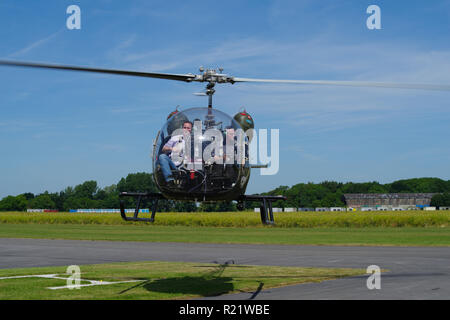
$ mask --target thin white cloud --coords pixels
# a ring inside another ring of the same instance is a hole
[[[137,53],[134,46],[126,46],[114,48],[115,56],[120,56],[123,63],[130,64],[139,69],[151,71],[174,70],[178,68],[177,73],[186,72],[186,68],[194,72],[197,67],[202,65],[206,67],[219,65],[225,68],[225,72],[233,72],[236,77],[282,77],[290,79],[323,80],[351,80],[411,82],[439,83],[441,82],[450,83],[450,50],[432,51],[424,50],[412,45],[389,43],[371,43],[339,44],[328,34],[323,34],[308,41],[287,43],[259,38],[252,38],[230,39],[208,45],[191,43],[190,44],[178,43],[172,47],[161,50],[150,49],[146,50],[140,49]],[[276,70],[277,74],[263,74],[266,69]],[[135,45],[143,45],[134,40]]]
[[[282,43],[275,40],[268,40],[256,38],[245,38],[229,40],[216,45],[205,46],[199,53],[195,44],[183,48],[182,42],[169,49],[133,52],[134,46],[124,48],[122,54],[124,63],[133,63],[138,69],[159,71],[166,70],[181,72],[188,66],[205,65],[219,63],[226,68],[231,65],[234,75],[238,77],[341,80],[353,80],[418,83],[450,84],[450,50],[430,51],[411,45],[398,45],[391,43],[338,44],[325,33],[320,36],[301,43]],[[443,105],[444,95],[449,93],[373,88],[364,88],[241,83],[233,85],[218,86],[215,97],[216,105],[234,105],[236,110],[241,105],[247,106],[250,112],[257,110],[257,115],[265,120],[270,119],[271,125],[286,125],[292,128],[301,128],[304,134],[317,134],[385,122],[395,117],[399,117],[399,112],[405,113],[402,118],[409,115],[408,111],[412,108],[419,109],[424,107],[416,101],[418,97],[432,97]],[[277,71],[264,75],[265,66]],[[436,106],[426,106],[437,111]],[[179,99],[186,100],[182,93]]]
[[[6,121],[0,122],[0,131],[7,132],[13,132],[26,131],[32,129],[36,130],[38,128],[43,128],[47,126],[46,122],[31,120],[23,119],[19,120],[13,119]]]
[[[57,37],[60,33],[61,34],[64,29],[62,29],[44,38],[40,39],[17,51],[8,55],[9,58],[13,58],[21,56],[31,52],[33,50],[43,46],[48,43],[53,39]]]
[[[177,68],[184,68],[188,66],[195,69],[201,65],[207,67],[214,66],[218,63],[234,63],[240,59],[255,58],[259,56],[263,53],[271,50],[271,44],[257,39],[248,38],[246,39],[235,39],[213,44],[209,47],[205,46],[201,43],[196,44],[194,43],[187,46],[183,44],[178,44],[172,48],[160,49],[139,50],[139,52],[133,52],[131,47],[115,47],[108,52],[107,57],[113,55],[116,57],[120,56],[123,63],[130,64],[135,68],[142,70],[155,71],[162,71]],[[191,70],[192,72],[197,70]]]

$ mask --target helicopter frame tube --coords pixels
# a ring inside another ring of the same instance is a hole
[[[126,192],[122,192],[118,197],[132,197],[137,198],[137,202],[133,217],[127,217],[126,215],[125,204],[123,200],[120,200],[120,211],[122,219],[126,221],[135,221],[150,222],[154,222],[159,200],[166,198],[160,193],[140,193]],[[151,218],[139,218],[138,216],[140,211],[141,201],[144,199],[148,199],[152,200],[152,209],[151,207],[152,213]]]
[[[260,201],[260,214],[262,223],[266,225],[275,225],[274,220],[272,204],[273,201],[282,200],[288,199],[284,196],[278,195],[279,196],[261,195],[241,195],[238,201],[242,203],[246,201]]]

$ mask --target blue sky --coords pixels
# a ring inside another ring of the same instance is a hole
[[[199,66],[212,67],[222,66],[228,74],[238,77],[288,79],[321,79],[450,84],[450,0],[420,1],[169,1],[21,1],[1,0],[0,8],[0,58],[97,67],[173,73],[196,73]],[[206,106],[206,99],[192,94],[203,89],[202,84],[116,76],[0,67],[0,197],[28,192],[55,192],[88,180],[96,180],[102,188],[133,172],[152,172],[150,153],[152,141],[169,113],[178,105],[184,108]],[[267,84],[220,85],[214,97],[214,106],[232,115],[242,106],[253,116],[257,128],[280,129],[280,170],[276,176],[260,176],[259,169],[252,172],[248,193],[263,192],[281,185],[292,185],[300,182],[343,181],[377,181],[385,183],[404,178],[435,177],[450,180],[450,92],[392,89],[352,88]],[[67,7],[73,3],[81,7],[81,30],[66,29]],[[376,3],[381,9],[381,30],[368,30],[366,7]]]

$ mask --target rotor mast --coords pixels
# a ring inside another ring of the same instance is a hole
[[[212,109],[212,98],[215,91],[214,87],[216,83],[233,83],[232,78],[222,73],[224,69],[220,67],[218,69],[219,73],[214,69],[205,69],[202,65],[199,69],[201,74],[196,76],[192,81],[205,82],[209,82],[207,83],[205,93],[208,97],[208,109]]]
[[[215,94],[215,90],[214,88],[215,84],[214,82],[210,82],[206,87],[206,94],[208,97],[208,109],[212,109],[212,99],[214,92]]]

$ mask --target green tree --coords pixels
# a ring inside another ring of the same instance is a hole
[[[432,197],[430,205],[432,206],[439,207],[446,207],[450,206],[450,193],[446,192],[447,193],[437,194]]]
[[[25,193],[23,194],[27,201],[28,201],[34,198],[35,197],[33,193]]]
[[[199,210],[203,212],[213,212],[217,211],[217,202],[202,202],[199,207]]]
[[[26,197],[23,195],[20,195],[16,196],[8,196],[4,198],[0,201],[0,211],[25,211],[27,207],[28,203]]]
[[[86,197],[82,198],[70,197],[64,203],[64,211],[68,211],[72,209],[88,209],[99,208],[99,204],[98,201]]]
[[[106,187],[101,190],[98,191],[95,197],[96,200],[98,200],[100,208],[109,209],[118,208],[119,204],[119,194],[117,189],[117,185],[113,184],[114,185],[108,186]]]
[[[450,192],[447,186],[447,182],[441,179],[437,178],[415,178],[411,179],[399,180],[387,185],[390,193],[429,193],[446,192]]]
[[[193,212],[197,211],[197,206],[195,202],[191,201],[176,201],[174,205],[174,206],[173,210],[177,212]]]
[[[216,201],[214,202],[202,202],[199,207],[200,211],[207,212],[221,212],[232,211],[236,211],[236,205],[234,202],[230,201]]]
[[[122,178],[117,185],[117,190],[120,192],[159,192],[153,180],[152,174],[141,172],[143,173],[138,173],[128,174],[126,178]]]
[[[93,199],[95,194],[98,190],[97,182],[95,181],[87,181],[80,185],[77,185],[74,189],[74,196],[77,198],[84,198]]]
[[[51,198],[49,194],[41,194],[30,200],[28,206],[32,209],[56,209],[56,205],[54,201]]]
[[[140,192],[144,193],[149,192],[159,192],[155,184],[153,179],[153,175],[149,173],[142,172],[138,173],[128,174],[126,178],[122,178],[117,185],[118,192]],[[175,201],[169,200],[158,200],[158,210],[164,212],[174,211],[175,205]],[[121,200],[125,201],[125,206],[132,208],[136,206],[136,201],[133,199],[128,197]],[[147,199],[142,201],[141,208],[151,208],[153,202]]]

